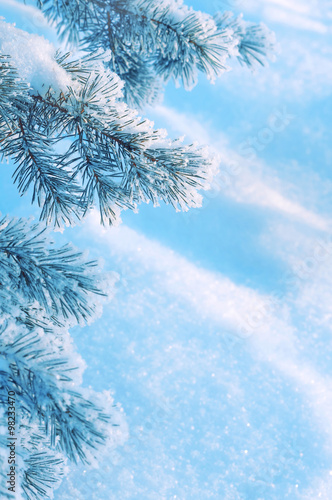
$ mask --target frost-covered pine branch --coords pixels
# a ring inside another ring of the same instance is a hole
[[[60,36],[75,46],[79,46],[89,52],[102,49],[108,61],[107,66],[120,76],[126,84],[124,88],[125,98],[128,103],[135,106],[153,103],[158,97],[165,82],[172,78],[178,82],[182,82],[185,88],[189,89],[196,85],[198,72],[202,72],[212,81],[227,69],[227,59],[238,53],[251,52],[259,53],[259,60],[262,64],[273,52],[274,36],[265,26],[244,22],[240,17],[235,21],[229,22],[232,13],[221,13],[211,16],[188,7],[181,0],[100,0],[92,2],[88,0],[45,0],[37,3],[49,19],[55,22]],[[241,57],[244,63],[251,67],[253,58]]]
[[[140,203],[152,201],[156,205],[161,201],[171,204],[177,209],[187,209],[200,204],[199,190],[207,189],[215,172],[215,162],[204,150],[195,146],[184,146],[167,138],[164,132],[153,129],[153,123],[140,117],[123,102],[123,89],[133,97],[140,87],[134,78],[133,89],[116,62],[117,57],[124,57],[121,47],[127,47],[131,57],[147,57],[155,80],[181,77],[187,87],[196,79],[197,70],[202,70],[211,78],[219,74],[224,68],[225,57],[237,54],[240,60],[251,67],[254,60],[263,63],[267,49],[271,49],[270,35],[264,27],[245,23],[239,18],[232,21],[229,15],[211,17],[195,12],[181,4],[144,2],[86,2],[81,0],[73,3],[46,2],[44,6],[48,15],[57,19],[62,14],[60,25],[69,30],[88,52],[87,57],[75,61],[68,55],[53,54],[50,44],[38,44],[37,36],[31,37],[1,21],[2,35],[0,67],[0,90],[3,94],[0,103],[0,149],[4,155],[12,157],[17,165],[14,179],[22,195],[32,188],[32,198],[42,209],[41,218],[48,223],[69,224],[84,216],[96,201],[99,206],[102,222],[114,223],[122,209],[129,208],[135,210]],[[108,48],[110,32],[123,39],[120,46],[113,44],[112,50]],[[35,52],[28,73],[25,66],[27,50]],[[111,20],[107,30],[100,25],[106,18]],[[144,76],[151,74],[144,69],[145,61],[139,72]],[[110,69],[105,68],[105,56]]]
[[[105,287],[96,270],[96,262],[87,260],[82,254],[68,247],[52,248],[45,239],[45,229],[38,225],[32,225],[26,221],[3,218],[0,222],[0,394],[1,409],[7,407],[10,395],[15,393],[16,429],[16,452],[20,461],[18,482],[27,498],[49,498],[52,490],[60,481],[66,460],[90,462],[97,448],[111,440],[121,440],[121,434],[111,430],[121,422],[111,399],[108,395],[100,396],[80,387],[83,363],[73,349],[67,327],[81,321],[87,322],[95,312],[91,302],[92,295],[105,296],[104,288],[110,289],[110,283]],[[1,488],[6,491],[7,467],[3,467],[0,478]]]
[[[275,50],[275,36],[263,23],[257,24],[244,21],[242,15],[235,17],[229,12],[215,14],[214,18],[216,25],[219,30],[228,29],[232,31],[233,37],[236,42],[235,47],[236,51],[233,55],[237,56],[240,63],[249,67],[253,67],[257,64],[264,66],[267,57],[273,58]]]
[[[106,295],[96,283],[97,273],[97,262],[84,259],[81,253],[67,245],[60,248],[47,248],[47,231],[44,227],[37,224],[29,224],[23,220],[3,218],[0,222],[0,284],[9,292],[13,293],[17,296],[24,297],[30,303],[36,302],[42,306],[47,317],[57,317],[57,322],[64,321],[86,322],[95,312],[92,299],[93,295]]]
[[[42,207],[41,218],[48,223],[71,223],[85,215],[96,201],[99,205],[102,221],[111,223],[115,221],[121,209],[128,208],[136,210],[139,203],[152,201],[156,205],[161,201],[171,204],[176,208],[186,209],[200,204],[200,196],[196,191],[208,188],[215,169],[215,162],[204,149],[192,145],[184,146],[177,141],[168,140],[164,131],[154,130],[151,122],[141,118],[122,101],[122,83],[117,75],[104,68],[95,56],[76,61],[70,61],[68,56],[57,55],[52,60],[52,71],[59,73],[57,86],[34,87],[24,86],[17,75],[25,71],[22,41],[27,42],[18,29],[6,26],[8,34],[12,36],[10,57],[3,56],[0,70],[5,76],[10,75],[12,84],[10,91],[4,89],[0,120],[3,138],[0,148],[3,154],[13,158],[17,166],[14,178],[22,195],[32,186],[32,199]],[[37,58],[34,73],[41,72]],[[11,94],[18,94],[17,102],[12,103]]]

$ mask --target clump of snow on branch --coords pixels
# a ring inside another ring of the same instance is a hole
[[[17,70],[21,78],[25,80],[30,86],[34,90],[43,96],[51,89],[57,96],[61,91],[65,91],[68,86],[72,85],[71,79],[67,72],[57,64],[54,57],[57,49],[51,43],[43,37],[25,32],[6,22],[0,18],[0,52],[4,55],[10,56],[13,65]]]

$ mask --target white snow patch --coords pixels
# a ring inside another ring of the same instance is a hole
[[[97,211],[88,221],[84,229],[91,238],[96,238],[99,245],[106,244],[113,256],[130,263],[135,269],[140,268],[143,273],[154,273],[158,293],[169,295],[186,304],[189,310],[201,318],[207,318],[223,331],[232,333],[238,338],[247,338],[253,356],[262,363],[267,363],[276,369],[288,380],[292,381],[312,403],[312,413],[320,428],[328,437],[330,444],[332,440],[331,428],[327,423],[332,410],[331,378],[322,376],[318,367],[303,361],[297,345],[299,333],[291,323],[287,306],[278,306],[272,296],[261,294],[250,288],[236,284],[219,273],[212,272],[198,267],[180,255],[156,241],[153,241],[125,226],[113,229],[107,229],[99,227]]]
[[[56,50],[53,44],[41,36],[30,34],[7,23],[0,17],[0,52],[11,57],[13,65],[17,70],[21,78],[30,84],[31,88],[41,95],[45,95],[47,91],[51,88],[56,95],[61,91],[65,91],[68,86],[72,85],[72,80],[66,71],[58,65],[54,58]]]
[[[156,107],[156,114],[165,119],[174,131],[183,131],[189,139],[205,142],[218,157],[220,164],[220,174],[216,176],[211,186],[213,191],[229,198],[240,204],[246,204],[265,208],[295,219],[315,229],[326,232],[331,229],[331,221],[323,216],[305,208],[301,203],[288,197],[287,191],[291,191],[292,186],[288,186],[279,179],[276,187],[276,180],[272,170],[270,175],[266,175],[267,167],[259,158],[251,160],[233,150],[227,146],[227,138],[221,134],[216,138],[216,133],[205,124],[196,120],[193,116],[184,115],[171,108],[160,105]],[[209,192],[206,197],[209,198]]]

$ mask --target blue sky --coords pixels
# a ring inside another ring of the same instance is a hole
[[[330,499],[332,495],[332,460],[331,309],[332,247],[331,220],[331,166],[332,3],[313,0],[223,0],[213,2],[191,1],[192,7],[211,12],[221,7],[243,13],[247,20],[262,21],[275,31],[280,48],[275,62],[253,74],[237,64],[213,85],[201,78],[198,86],[190,93],[169,84],[163,102],[146,113],[158,127],[165,127],[173,137],[185,134],[188,140],[208,144],[221,158],[221,172],[201,208],[182,215],[167,207],[141,206],[139,214],[124,212],[119,228],[102,229],[93,213],[84,225],[55,236],[60,241],[71,241],[105,261],[105,268],[120,274],[117,295],[93,325],[72,331],[77,347],[87,364],[84,382],[99,391],[109,390],[122,406],[129,426],[129,441],[122,447],[107,451],[96,469],[74,469],[56,494],[55,499],[172,499],[189,500]],[[20,199],[11,183],[12,165],[3,164],[0,171],[1,187],[0,212],[15,215],[39,214],[26,198]],[[29,28],[28,15],[18,15],[13,3],[0,0],[0,14],[17,19],[17,26]],[[38,31],[52,35],[39,24]]]

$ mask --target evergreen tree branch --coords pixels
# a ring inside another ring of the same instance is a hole
[[[71,366],[63,355],[59,358],[59,352],[54,354],[43,345],[38,331],[24,331],[14,334],[13,342],[4,341],[3,337],[6,329],[4,324],[4,330],[0,338],[0,350],[3,360],[8,364],[7,369],[2,368],[0,373],[2,390],[0,396],[2,403],[6,401],[6,391],[14,391],[20,403],[20,411],[29,418],[39,422],[49,440],[49,447],[57,449],[66,455],[73,462],[79,461],[88,462],[87,454],[89,449],[93,451],[105,442],[106,438],[102,428],[110,421],[110,417],[106,414],[92,402],[84,398],[82,393],[72,390],[73,381],[69,374],[76,368]]]
[[[101,64],[91,66],[92,57],[80,64],[76,60],[71,64],[65,56],[58,56],[58,62],[72,78],[72,86],[55,95],[50,91],[44,94],[30,93],[27,98],[25,119],[18,113],[15,124],[18,132],[6,137],[0,147],[4,154],[12,156],[18,165],[14,176],[22,195],[33,185],[32,201],[36,200],[42,208],[41,218],[49,224],[53,219],[57,226],[62,222],[71,223],[86,214],[97,199],[99,205],[102,222],[115,223],[119,210],[128,208],[135,209],[139,203],[152,201],[156,206],[160,200],[182,209],[199,205],[201,199],[196,190],[207,188],[215,167],[215,161],[207,155],[205,151],[194,146],[179,146],[178,141],[169,141],[159,130],[153,130],[151,123],[140,118],[121,101],[121,82],[115,74],[105,70]],[[59,151],[61,141],[71,141],[68,149],[61,154],[50,147],[56,145]]]
[[[46,247],[46,229],[39,225],[31,225],[22,219],[14,220],[3,218],[0,222],[0,290],[13,292],[27,299],[32,304],[36,301],[44,310],[46,315],[67,321],[73,317],[77,322],[86,321],[94,314],[94,306],[90,304],[92,296],[97,294],[105,297],[105,293],[96,282],[96,274],[97,262],[84,259],[82,253],[73,249],[68,245],[55,249]]]
[[[219,13],[214,16],[215,22],[219,29],[231,29],[233,38],[236,43],[237,52],[236,55],[240,63],[252,69],[257,64],[263,66],[266,64],[267,60],[273,56],[276,50],[275,45],[275,35],[263,24],[257,24],[244,21],[241,15],[235,18],[229,11],[223,14]]]
[[[181,81],[186,89],[192,88],[197,82],[198,70],[204,73],[212,80],[219,76],[227,69],[226,59],[233,56],[235,47],[240,62],[250,67],[256,62],[263,65],[269,53],[274,52],[274,43],[271,33],[264,26],[244,22],[240,17],[231,21],[231,13],[218,14],[213,17],[194,10],[179,2],[171,0],[134,0],[130,2],[126,0],[99,0],[92,2],[85,0],[47,0],[38,4],[48,18],[56,22],[60,36],[90,52],[100,50],[107,54],[107,66],[121,77],[125,84],[124,96],[127,103],[140,107],[156,100],[162,88],[162,82],[166,82],[171,78],[177,81]]]

